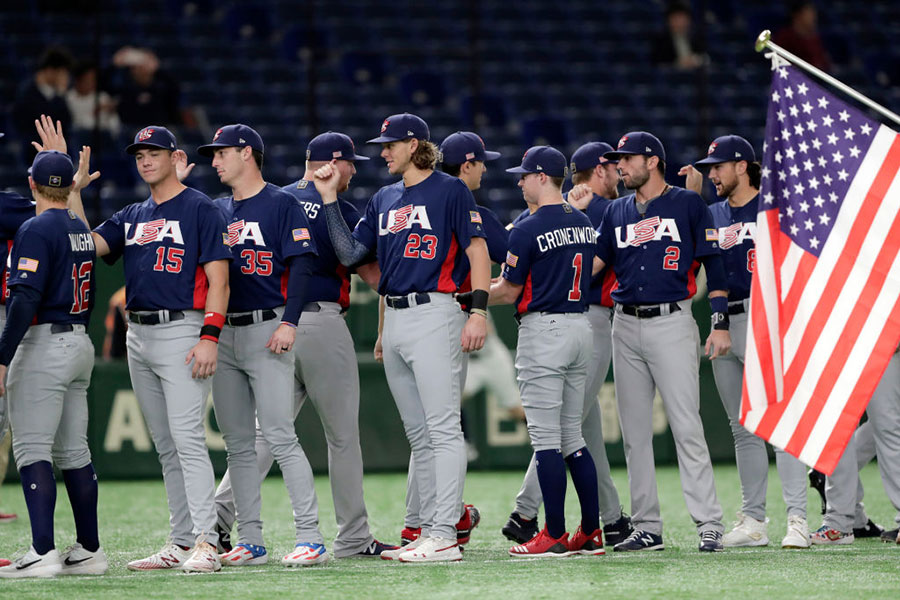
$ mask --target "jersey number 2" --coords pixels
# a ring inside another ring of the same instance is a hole
[[[666,253],[663,260],[663,269],[668,270],[678,270],[678,261],[680,257],[680,249],[676,246],[670,246],[666,248]]]
[[[436,253],[438,240],[436,236],[432,235],[427,235],[421,236],[415,233],[410,233],[406,244],[403,256],[407,258],[421,258],[430,260],[436,258]],[[419,250],[422,245],[426,246]]]
[[[93,266],[93,261],[84,261],[79,265],[73,263],[72,273],[71,277],[73,281],[73,304],[70,310],[70,314],[79,314],[86,311],[89,306],[90,282],[90,276]]]
[[[580,301],[582,296],[581,286],[583,262],[583,253],[577,253],[574,257],[572,263],[574,269],[573,284],[568,296],[568,301]]]

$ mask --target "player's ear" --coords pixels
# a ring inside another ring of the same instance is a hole
[[[32,177],[32,176],[29,175],[28,179],[29,187],[30,190],[35,191],[36,189],[36,185]]]
[[[735,164],[735,170],[737,175],[743,175],[747,173],[748,165],[748,161],[736,161]]]
[[[419,145],[419,140],[416,138],[411,138],[410,141],[410,154],[415,153]]]
[[[659,163],[659,157],[653,156],[646,157],[646,162],[648,170],[652,171],[656,170]]]

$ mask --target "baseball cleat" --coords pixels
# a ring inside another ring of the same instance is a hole
[[[507,522],[501,530],[504,536],[511,541],[523,544],[537,536],[539,532],[537,519],[526,519],[516,512],[512,512]]]
[[[618,552],[655,550],[664,550],[664,546],[662,536],[641,530],[634,530],[630,536],[623,541],[613,547],[613,551]]]
[[[853,533],[855,538],[873,538],[880,537],[884,530],[884,528],[876,524],[869,518],[865,526],[860,528],[853,528]]]
[[[230,551],[219,555],[222,566],[249,566],[266,564],[268,561],[268,556],[264,546],[240,543]]]
[[[371,557],[380,557],[384,552],[401,549],[401,547],[392,545],[383,544],[377,540],[373,540],[364,550],[355,554],[351,555],[351,557],[362,557],[366,558]]]
[[[204,541],[200,541],[195,547],[190,556],[181,567],[183,571],[190,573],[210,573],[220,571],[222,567],[219,556],[216,551],[216,547]]]
[[[18,518],[16,513],[6,513],[0,512],[0,523],[13,522]]]
[[[900,540],[900,528],[896,529],[883,531],[880,536],[881,540],[886,543],[900,543],[899,538]]]
[[[421,534],[421,527],[417,528],[404,527],[404,528],[401,532],[401,546],[405,546],[414,541],[420,538]]]
[[[808,524],[805,518],[794,515],[789,515],[787,523],[787,532],[781,543],[782,548],[789,549],[805,549],[811,546]]]
[[[298,543],[293,551],[283,557],[281,563],[287,567],[297,567],[310,566],[325,563],[329,558],[326,548],[323,544],[313,543]]]
[[[515,546],[507,552],[511,557],[528,558],[557,557],[564,557],[569,556],[574,553],[569,546],[569,535],[567,532],[558,538],[554,538],[550,535],[545,526],[535,537],[523,544]]]
[[[700,541],[698,549],[701,552],[719,552],[724,550],[722,533],[716,531],[708,530],[702,532],[700,535]]]
[[[9,560],[4,558],[2,559],[0,559],[0,567],[8,566],[9,565],[13,563]]]
[[[575,533],[570,539],[568,544],[568,548],[572,554],[591,555],[597,556],[606,554],[603,543],[603,533],[599,528],[589,535],[585,534],[581,526],[579,526]]]
[[[424,543],[427,538],[419,537],[403,546],[390,550],[384,550],[379,556],[384,560],[396,560],[399,556],[401,554],[408,550],[413,549]]]
[[[847,533],[836,530],[824,525],[811,534],[811,543],[814,545],[848,545],[853,543],[855,538],[853,533]]]
[[[725,547],[756,547],[768,545],[769,541],[767,534],[767,527],[768,519],[760,521],[742,513],[741,511],[737,513],[738,518],[732,530],[723,536],[722,542]]]
[[[474,505],[466,504],[464,508],[464,514],[456,524],[457,538],[457,543],[461,545],[467,544],[470,540],[471,532],[477,527],[480,522],[480,511]]]
[[[62,565],[58,551],[54,548],[42,555],[38,554],[31,546],[26,554],[7,565],[0,568],[0,578],[23,578],[32,577],[47,578],[54,577],[62,572]]]
[[[603,529],[603,533],[607,545],[613,546],[625,540],[633,531],[631,517],[623,512],[617,521],[604,525]]]
[[[811,469],[808,474],[810,485],[810,487],[814,489],[819,493],[821,500],[821,514],[825,515],[827,504],[825,490],[826,476],[822,473],[814,469]]]
[[[191,551],[173,543],[167,543],[160,551],[148,557],[132,561],[127,564],[127,569],[137,571],[168,569],[180,569],[191,555]]]
[[[104,551],[100,548],[93,552],[86,550],[81,544],[77,542],[66,549],[60,557],[62,565],[61,575],[102,575],[106,573],[108,569],[108,561]]]
[[[414,548],[408,548],[397,557],[398,562],[409,563],[453,562],[462,560],[462,554],[458,542],[452,538],[428,537],[420,544]]]
[[[224,526],[219,522],[216,522],[215,530],[218,536],[217,547],[217,551],[220,555],[229,552],[233,549],[230,539],[231,529]]]

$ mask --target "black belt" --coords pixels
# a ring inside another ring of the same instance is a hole
[[[662,308],[665,304],[660,305],[643,306],[637,305],[621,305],[623,314],[634,316],[638,318],[650,318],[657,317],[662,315]],[[681,310],[680,306],[676,303],[668,303],[670,314]]]
[[[51,334],[56,334],[70,332],[74,331],[74,325],[70,324],[59,324],[53,323],[50,328]]]
[[[168,322],[182,320],[186,317],[183,311],[158,311],[147,314],[139,314],[135,312],[129,312],[129,321],[143,325],[157,325],[163,322]],[[161,319],[160,312],[168,315],[168,320]]]
[[[388,307],[395,309],[405,309],[411,306],[408,296],[395,296],[397,297],[385,296],[385,302]],[[414,297],[416,302],[412,306],[430,303],[431,299],[428,293],[415,293]]]
[[[737,302],[729,303],[728,308],[728,314],[733,315],[742,314],[746,312],[746,310],[743,301],[735,301]]]
[[[266,309],[261,312],[261,319],[255,322],[253,313],[231,316],[226,316],[226,324],[232,326],[247,326],[259,322],[263,322],[271,320],[277,317],[277,313],[271,309]]]

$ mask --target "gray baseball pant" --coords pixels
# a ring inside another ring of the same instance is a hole
[[[712,361],[713,374],[719,394],[728,417],[734,439],[736,460],[742,491],[742,513],[758,521],[764,521],[766,517],[766,496],[768,477],[769,461],[764,440],[750,432],[741,425],[740,416],[748,314],[731,315],[730,333],[733,347],[729,353]],[[782,482],[782,495],[787,508],[787,514],[806,518],[807,492],[806,465],[790,454],[775,448],[776,469]],[[745,301],[745,308],[749,308],[749,301]]]
[[[216,545],[214,495],[215,483],[213,470],[206,445],[204,421],[205,406],[213,382],[209,379],[193,379],[191,373],[192,366],[184,362],[187,354],[198,342],[204,314],[199,311],[184,311],[185,319],[152,325],[129,323],[126,339],[131,382],[160,459],[170,514],[171,541],[182,546],[193,546],[198,536],[204,535],[207,542]]]
[[[723,532],[722,510],[717,498],[711,463],[699,413],[699,371],[700,343],[698,329],[691,312],[691,300],[678,302],[681,310],[653,318],[641,318],[624,314],[620,305],[616,307],[612,327],[614,379],[631,493],[633,525],[635,529],[661,535],[662,530],[652,442],[652,406],[656,387],[660,391],[670,427],[675,441],[683,493],[686,504],[699,533],[706,531]]]

